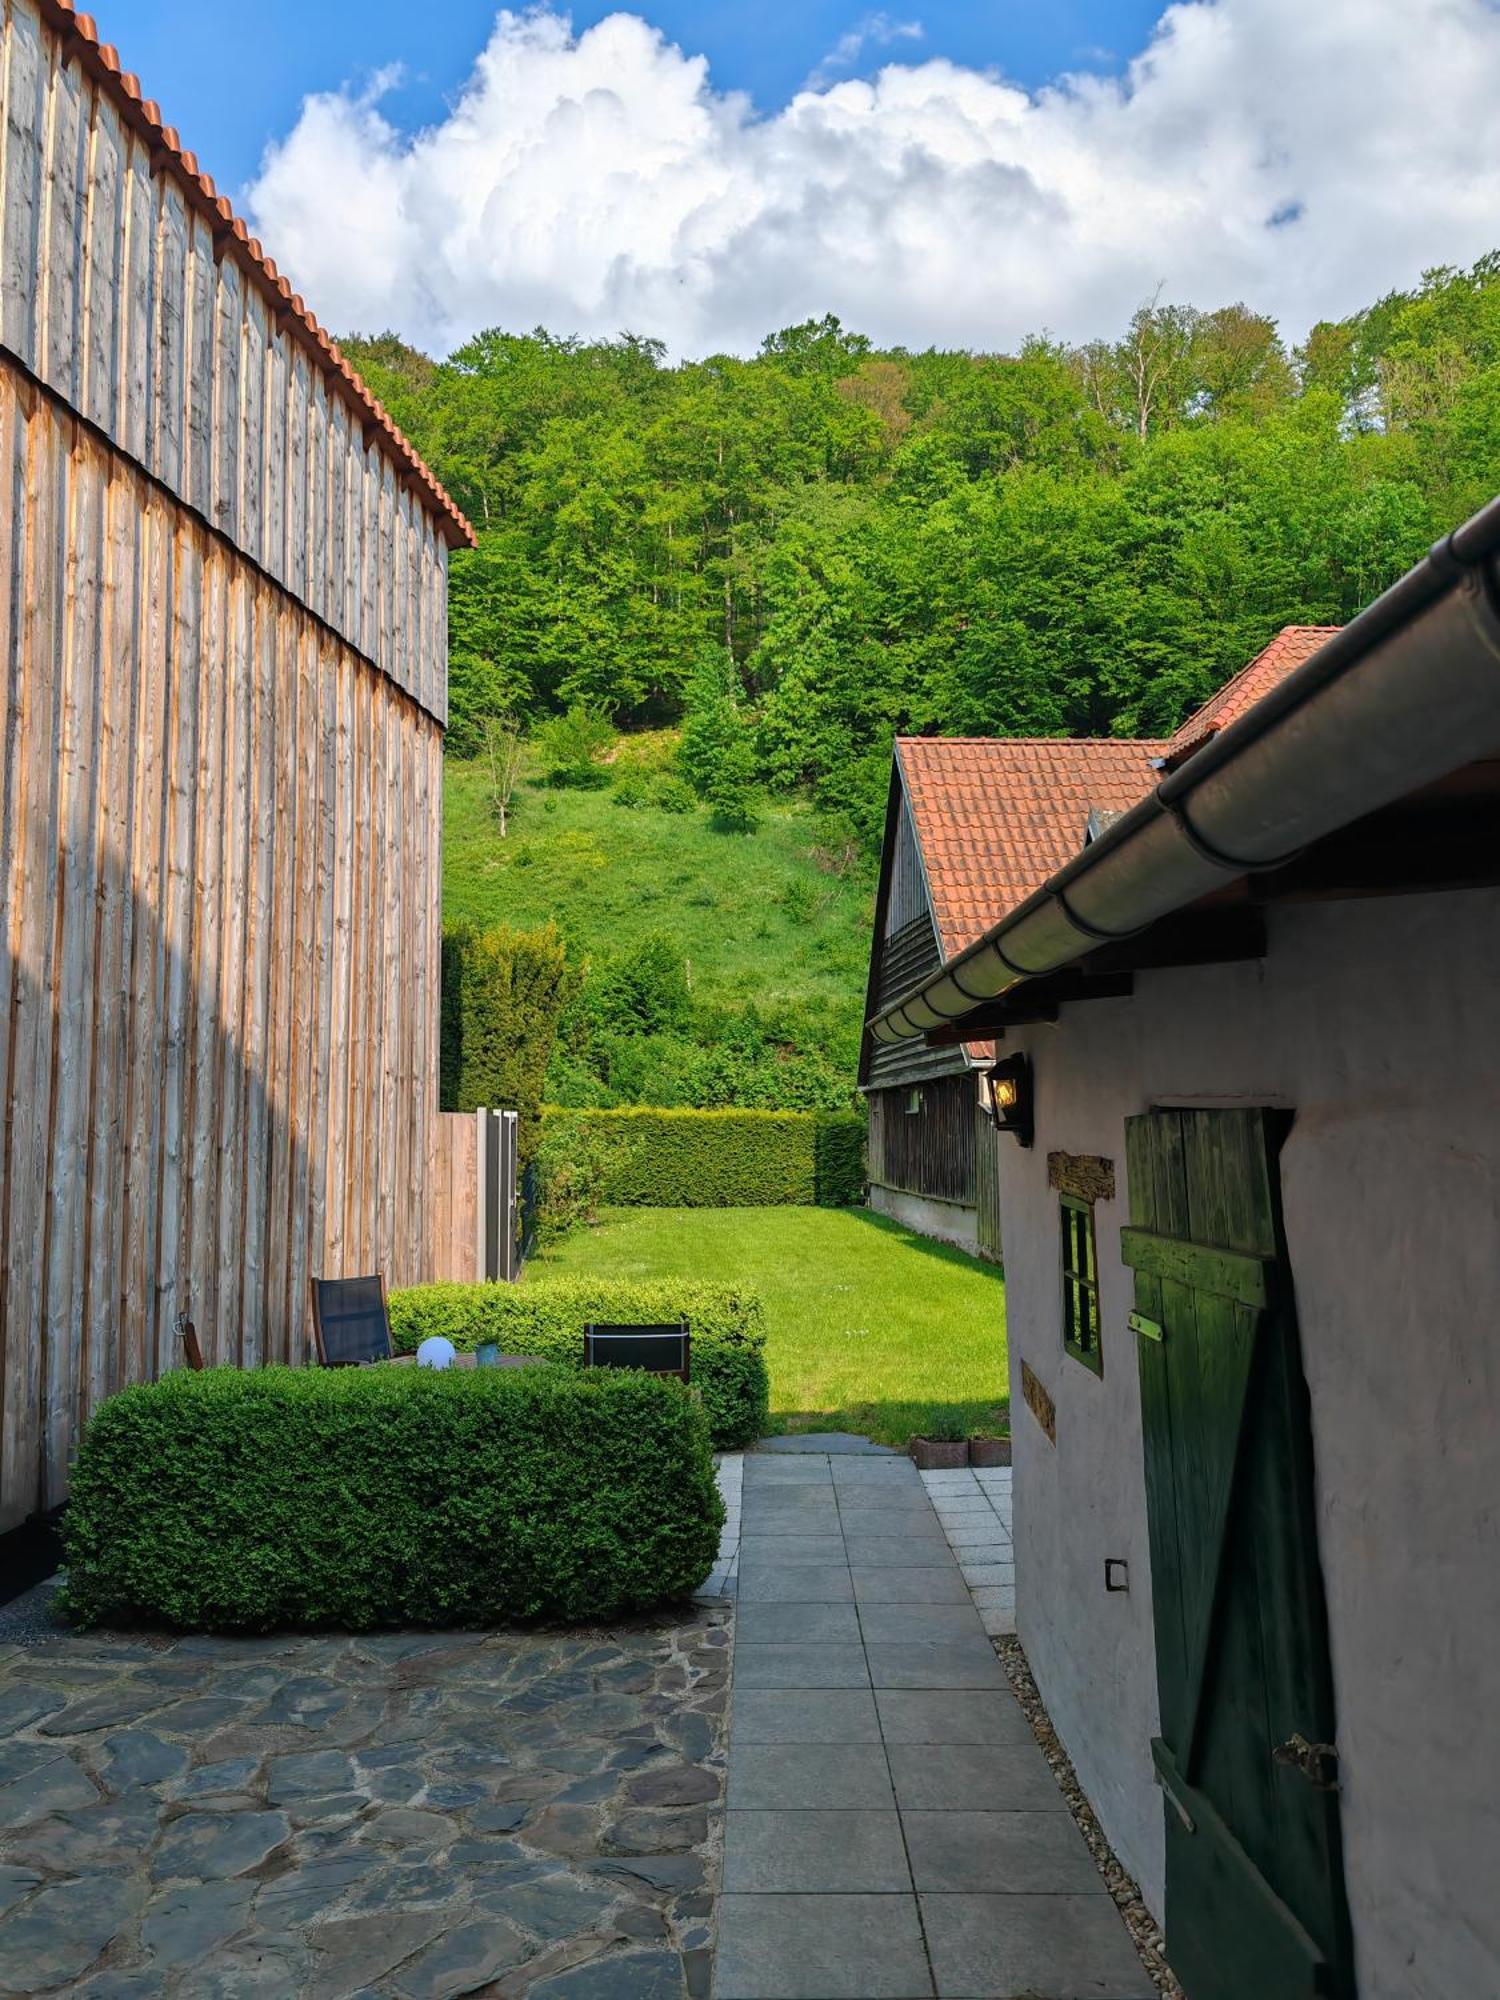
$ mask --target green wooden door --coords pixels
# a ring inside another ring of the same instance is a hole
[[[1191,2000],[1290,2000],[1354,1994],[1342,1861],[1326,1617],[1316,1545],[1310,1419],[1282,1229],[1276,1159],[1285,1118],[1262,1110],[1165,1110],[1126,1121],[1131,1226],[1122,1231],[1122,1256],[1133,1267],[1162,1735],[1151,1747],[1165,1798],[1167,1955]]]

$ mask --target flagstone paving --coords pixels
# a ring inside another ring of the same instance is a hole
[[[1008,1478],[968,1475],[930,1490],[905,1458],[859,1450],[859,1440],[797,1440],[745,1455],[723,1871],[714,1994],[721,2000],[1152,2000],[1155,1992],[996,1657],[990,1632],[1013,1629]]]
[[[713,1896],[718,1872],[730,1607],[715,1601],[683,1617],[597,1631],[279,1636],[244,1641],[58,1633],[0,1650],[0,1992],[136,2000],[136,1996],[431,1999],[471,1993],[550,2000],[703,2000],[709,1989]]]

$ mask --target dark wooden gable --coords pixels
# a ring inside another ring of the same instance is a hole
[[[896,760],[893,764],[878,885],[867,992],[866,1019],[881,1010],[941,965],[943,955],[917,833]],[[964,1073],[970,1066],[963,1049],[929,1049],[920,1041],[894,1045],[877,1044],[866,1034],[862,1042],[859,1081],[863,1088],[880,1089],[929,1078]]]

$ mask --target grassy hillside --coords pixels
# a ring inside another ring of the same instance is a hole
[[[776,1040],[826,1049],[831,1067],[852,1085],[866,970],[873,881],[869,865],[821,848],[819,820],[796,802],[768,805],[756,833],[717,832],[705,810],[676,814],[645,806],[627,810],[613,790],[552,789],[533,774],[518,786],[508,835],[500,838],[484,764],[449,760],[445,772],[444,920],[528,927],[553,920],[594,980],[647,939],[666,938],[682,957],[692,1020],[673,1025],[701,1041],[722,1035],[723,1023],[708,1027],[708,1017],[754,1010],[777,1020]]]

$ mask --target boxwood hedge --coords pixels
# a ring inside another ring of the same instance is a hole
[[[397,1290],[388,1298],[392,1337],[398,1352],[412,1352],[428,1336],[444,1335],[463,1351],[494,1340],[504,1353],[545,1355],[581,1368],[584,1327],[591,1322],[637,1324],[688,1322],[691,1334],[691,1372],[716,1448],[735,1448],[753,1441],[766,1429],[769,1391],[765,1359],[762,1306],[754,1295],[727,1287],[690,1281],[643,1281],[529,1276],[520,1283],[441,1283]]]
[[[794,1205],[845,1206],[860,1203],[864,1194],[864,1119],[859,1113],[638,1108],[575,1111],[549,1107],[543,1114],[548,1141],[571,1130],[619,1141],[619,1166],[607,1175],[599,1196],[606,1204],[680,1207]]]
[[[273,1368],[174,1373],[153,1384],[130,1387],[103,1404],[88,1428],[75,1466],[65,1524],[67,1612],[82,1623],[149,1619],[181,1628],[222,1631],[321,1626],[480,1625],[524,1619],[591,1620],[636,1611],[694,1590],[713,1562],[723,1517],[703,1412],[678,1383],[619,1372]]]

